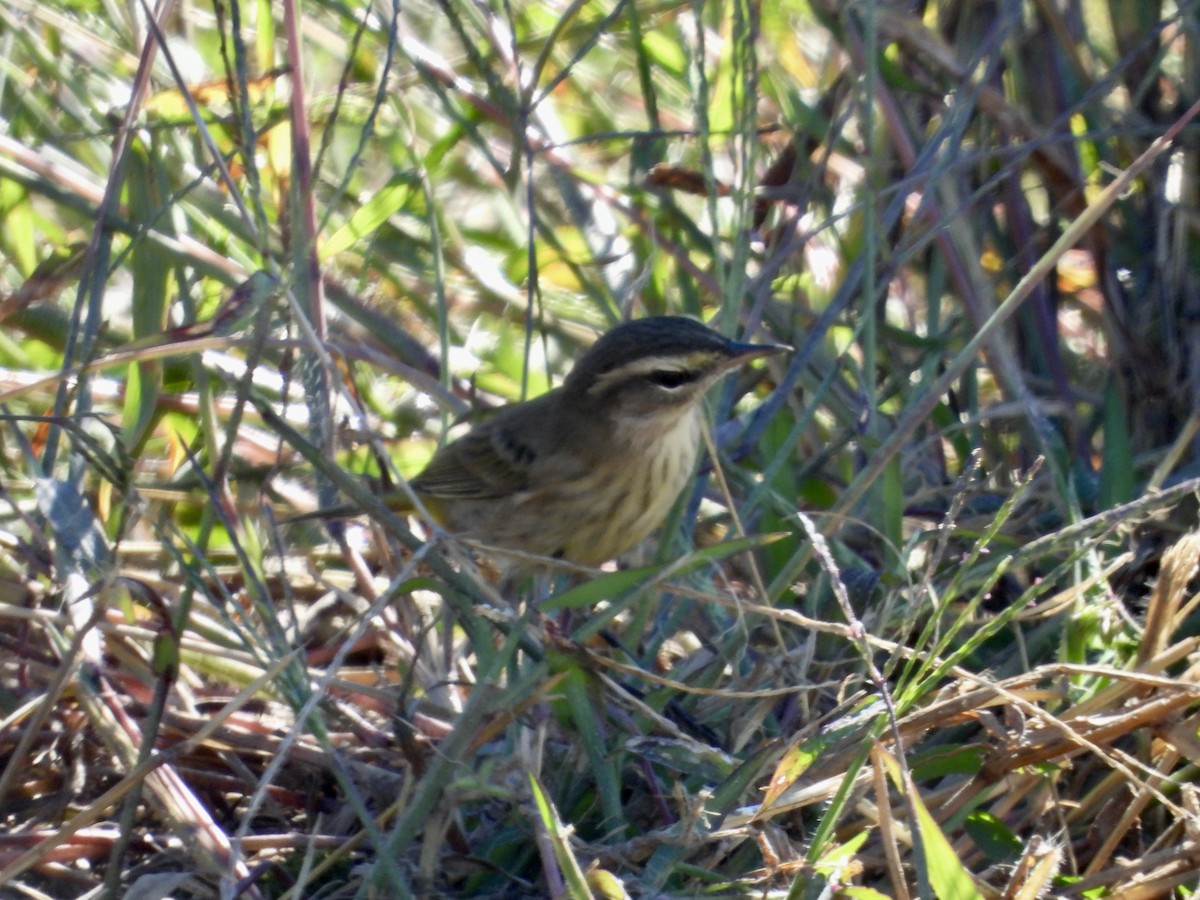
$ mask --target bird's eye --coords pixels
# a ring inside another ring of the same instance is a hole
[[[693,374],[684,370],[659,370],[650,373],[648,377],[653,384],[669,389],[673,389],[681,386],[693,380]]]

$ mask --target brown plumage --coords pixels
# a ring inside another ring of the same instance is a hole
[[[593,566],[625,553],[659,526],[693,473],[701,438],[703,395],[720,377],[750,359],[775,354],[790,348],[734,342],[701,324],[683,317],[656,317],[621,324],[602,336],[582,357],[561,387],[533,400],[505,407],[441,450],[409,485],[437,520],[449,531],[496,547]]]

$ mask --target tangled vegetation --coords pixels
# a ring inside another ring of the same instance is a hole
[[[231,3],[158,5],[0,0],[0,897],[937,897],[1185,897],[1200,889],[1198,492],[1200,407],[1200,2],[1144,0],[707,3]],[[708,458],[655,541],[618,567],[563,574],[534,594],[499,587],[486,554],[380,501],[476,413],[554,386],[598,332],[628,317],[687,313],[726,333],[795,347],[732,378],[710,397]],[[303,516],[337,504],[361,514],[326,522]]]

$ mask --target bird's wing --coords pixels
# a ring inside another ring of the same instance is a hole
[[[544,404],[536,400],[500,411],[489,421],[479,424],[466,435],[439,451],[424,470],[410,482],[414,490],[432,497],[472,499],[495,499],[530,489],[534,482],[532,472],[542,454],[534,442],[540,438],[540,428],[532,429],[533,442],[520,436],[532,432],[522,424],[541,419],[545,414]]]

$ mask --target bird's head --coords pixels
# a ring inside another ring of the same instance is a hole
[[[772,355],[792,349],[783,345],[745,343],[732,340],[690,318],[661,316],[627,322],[608,331],[581,358],[564,383],[564,396],[578,409],[597,416],[645,420],[660,416],[674,418],[696,405],[707,389],[725,374],[751,359]]]

